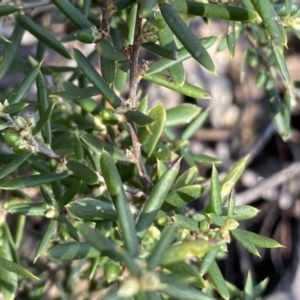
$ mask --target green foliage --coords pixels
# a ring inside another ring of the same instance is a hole
[[[254,255],[260,255],[257,247],[276,248],[282,245],[271,239],[239,228],[239,222],[253,217],[259,212],[253,206],[235,206],[234,187],[240,178],[247,164],[247,156],[236,162],[221,181],[216,166],[220,161],[216,158],[189,151],[189,140],[203,124],[209,115],[209,110],[190,104],[183,104],[166,110],[162,102],[148,108],[148,98],[143,98],[136,88],[140,80],[145,80],[187,96],[210,101],[211,97],[205,88],[188,83],[182,62],[192,57],[202,66],[212,73],[217,73],[212,57],[206,50],[220,39],[215,36],[198,39],[184,20],[199,15],[206,20],[219,19],[227,21],[229,28],[222,38],[232,58],[235,53],[235,43],[245,30],[252,45],[247,59],[253,63],[250,52],[258,53],[254,60],[263,63],[256,82],[268,92],[271,114],[279,134],[286,140],[291,136],[290,119],[291,102],[294,98],[292,84],[284,57],[284,50],[287,45],[287,31],[300,36],[298,27],[300,6],[285,0],[285,5],[268,0],[232,1],[228,4],[181,0],[158,1],[154,0],[79,1],[51,0],[61,22],[71,25],[71,35],[59,38],[33,20],[30,8],[14,5],[0,5],[0,16],[8,16],[16,21],[11,36],[7,39],[1,36],[0,41],[4,45],[0,63],[0,79],[9,73],[23,72],[24,78],[17,88],[1,93],[0,111],[1,149],[0,189],[3,201],[2,212],[14,215],[18,220],[15,231],[10,230],[4,217],[0,219],[0,289],[4,299],[14,299],[18,293],[18,285],[41,294],[40,287],[52,276],[53,268],[62,269],[62,261],[82,260],[85,264],[71,265],[59,287],[66,298],[71,298],[81,277],[93,281],[96,272],[102,270],[104,274],[91,289],[105,289],[104,299],[212,299],[218,294],[221,298],[256,299],[265,289],[267,280],[255,286],[250,273],[242,292],[224,280],[216,259],[227,252],[227,245],[234,239]],[[31,272],[21,265],[18,250],[25,228],[25,220],[35,216],[49,220],[34,252],[34,266],[31,261],[27,265]],[[16,55],[24,32],[29,32],[39,40],[35,57],[21,58]],[[201,212],[189,211],[187,204],[192,203],[209,189],[210,201]],[[94,43],[96,48],[87,55],[77,48],[71,48],[62,41],[76,39],[83,43]],[[204,163],[212,168],[210,187],[201,184],[197,166]],[[51,50],[61,55],[64,66],[44,64],[45,51]],[[156,54],[157,59],[137,65],[139,51],[141,47]],[[26,188],[33,188],[39,196],[39,202],[28,198],[24,192]],[[37,89],[35,99],[26,99],[29,88],[35,84]],[[129,77],[129,98],[124,98],[124,87]],[[278,89],[278,79],[282,84],[285,96],[282,100]],[[24,117],[25,108],[34,111],[34,117]],[[101,75],[97,70],[95,60],[101,61]],[[186,126],[179,137],[177,130],[179,126]],[[190,167],[184,172],[181,167],[184,162]],[[76,67],[65,66],[72,60]],[[32,9],[40,2],[32,2]]]

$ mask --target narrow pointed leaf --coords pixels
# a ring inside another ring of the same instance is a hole
[[[188,83],[185,83],[181,85],[178,85],[173,82],[169,80],[169,77],[163,74],[156,74],[150,75],[146,73],[146,74],[147,75],[143,76],[143,79],[157,84],[175,91],[183,95],[190,96],[188,97],[199,99],[210,99],[211,97],[206,91],[199,87]]]
[[[193,201],[197,200],[204,192],[205,191],[205,187],[200,185],[188,185],[181,188],[177,189],[172,192],[168,194],[163,204],[161,209],[166,212],[178,208],[182,207]]]
[[[237,241],[247,250],[251,253],[260,257],[260,255],[255,245],[247,238],[243,235],[243,231],[242,233],[238,227],[237,229],[233,230],[230,231],[230,232],[236,241]]]
[[[65,206],[68,212],[79,218],[86,220],[116,220],[117,218],[117,214],[115,209],[112,204],[99,200],[87,198],[84,198],[84,199],[71,202],[66,206]]]
[[[24,277],[27,278],[34,280],[38,280],[40,279],[20,265],[13,262],[0,257],[0,269],[2,269],[15,273]],[[0,271],[3,272],[3,271],[4,270]]]
[[[71,187],[67,190],[65,192],[59,199],[58,201],[57,201],[60,207],[62,207],[68,204],[79,192],[82,186],[83,182],[82,180],[76,178],[73,183]]]
[[[165,58],[170,59],[176,60],[177,54],[178,56],[177,50],[171,50],[161,45],[155,43],[149,42],[142,44],[142,47],[151,52],[157,55]]]
[[[23,109],[24,108],[29,105],[28,103],[24,102],[19,102],[17,103],[9,104],[8,106],[4,107],[3,112],[3,113],[8,114],[13,114]]]
[[[137,276],[140,272],[140,268],[131,255],[126,251],[121,248],[117,247],[112,241],[107,238],[98,230],[94,229],[83,223],[78,226],[80,232],[88,243],[96,249],[101,253],[103,252],[104,254],[114,260],[119,260],[123,262],[133,275]]]
[[[150,68],[146,73],[147,75],[151,75],[155,73],[158,73],[178,63],[190,58],[192,56],[191,55],[188,50],[184,47],[183,47],[178,50],[178,55],[176,61],[164,58],[162,58],[154,62],[149,66]],[[202,43],[200,44],[206,49],[213,45],[217,40],[217,36],[210,36],[212,37],[203,38],[199,40],[198,39],[198,43]]]
[[[85,165],[79,162],[74,160],[70,160],[66,165],[68,168],[70,170],[80,179],[87,183],[87,184],[92,185],[98,183],[98,177],[96,173],[88,167]]]
[[[57,220],[51,219],[48,224],[46,228],[38,245],[36,250],[34,262],[38,259],[41,254],[45,251],[49,244],[57,228],[58,222],[57,224]]]
[[[154,119],[146,115],[139,111],[133,111],[131,110],[126,113],[126,117],[127,117],[131,120],[135,122],[139,127],[143,127],[149,125],[151,125],[154,121]]]
[[[211,300],[215,299],[206,294],[202,292],[198,289],[185,285],[172,284],[168,284],[162,291],[164,293],[172,297],[170,298],[173,299],[177,299],[194,300],[198,299],[205,300]]]
[[[244,220],[252,218],[256,216],[259,212],[260,211],[256,208],[251,206],[244,205],[242,206],[235,206],[233,212],[233,213],[231,216],[231,218],[238,221],[240,220]],[[228,215],[228,207],[223,207],[222,210],[222,215],[224,216]]]
[[[235,23],[234,21],[230,21],[228,25],[227,33],[226,38],[227,42],[227,46],[230,54],[230,57],[233,58],[235,54],[235,46],[236,42],[235,37]]]
[[[73,260],[90,258],[99,257],[101,253],[89,244],[88,243],[78,242],[73,242],[69,243],[59,244],[52,247],[47,251],[47,255],[51,257],[52,258],[62,260]]]
[[[138,253],[138,244],[133,217],[133,216],[130,210],[129,204],[124,190],[122,181],[117,168],[111,156],[107,152],[103,152],[100,159],[101,170],[108,190],[113,200],[118,217],[119,225],[126,249],[135,257]]]
[[[253,11],[248,10],[240,7],[236,7],[227,5],[217,4],[219,5],[187,1],[181,1],[171,0],[171,3],[173,6],[179,13],[191,15],[196,15],[209,18],[213,18],[225,20],[240,21],[244,22],[251,21],[257,18],[258,15]]]
[[[5,75],[8,69],[15,58],[16,56],[17,50],[19,47],[24,31],[24,29],[18,24],[16,24],[14,28],[13,32],[9,39],[12,42],[6,44],[4,49],[1,54],[2,58],[0,62],[0,79]]]
[[[12,92],[8,98],[8,102],[11,104],[14,104],[19,102],[25,94],[30,86],[36,78],[39,72],[41,65],[42,64],[38,64],[37,66],[32,69],[30,73],[26,76],[19,86]]]
[[[91,134],[87,133],[83,133],[80,137],[80,138],[83,142],[85,144],[89,147],[90,147],[96,152],[101,152],[105,151],[109,153],[114,159],[118,159],[124,161],[129,161],[128,157],[125,155],[124,151],[96,137]]]
[[[212,211],[219,215],[221,214],[222,210],[222,206],[221,189],[220,185],[218,172],[214,165],[213,166],[212,174],[211,176],[210,189],[211,203]]]
[[[49,121],[51,117],[51,115],[55,105],[55,103],[52,103],[46,110],[43,115],[42,114],[39,120],[34,128],[32,132],[33,135],[37,135],[40,131],[44,129],[45,126]]]
[[[193,232],[198,232],[199,230],[199,225],[198,221],[195,220],[187,216],[181,214],[177,214],[172,217],[173,221],[174,219],[174,224],[175,224],[180,228],[186,229]]]
[[[159,40],[160,44],[164,46],[168,49],[172,51],[176,51],[176,61],[178,58],[178,51],[176,43],[175,43],[173,34],[171,30],[168,25],[167,25],[163,19],[159,19],[160,22],[163,22],[163,29],[159,30],[158,32]],[[183,85],[186,77],[183,65],[184,64],[180,61],[168,68],[168,73],[169,73],[171,77],[173,82],[178,85]]]
[[[222,198],[229,195],[232,189],[237,182],[241,176],[247,164],[247,161],[248,157],[246,157],[239,160],[239,161],[234,164],[225,177],[222,181],[221,186],[221,192]]]
[[[51,93],[49,96],[50,97],[60,97],[65,99],[74,100],[78,100],[90,97],[95,96],[99,94],[99,91],[94,87],[79,88],[74,86],[73,88],[67,89],[63,91]]]
[[[175,35],[183,45],[190,53],[194,59],[200,63],[203,66],[210,71],[214,73],[216,72],[215,67],[211,58],[203,46],[199,43],[197,39],[186,25],[185,23],[170,4],[163,3],[160,8],[163,16],[166,22]]]
[[[80,29],[89,28],[93,26],[93,24],[68,0],[51,0],[51,1],[61,12],[67,16],[69,20],[70,20]]]
[[[110,89],[110,88],[107,84],[95,69],[84,55],[77,49],[73,48],[73,55],[83,73],[94,86],[107,100],[114,108],[121,106],[122,102],[120,98],[116,95],[114,91]]]
[[[69,52],[54,36],[47,32],[40,26],[32,20],[29,16],[20,14],[17,14],[15,17],[16,21],[25,29],[31,33],[33,35],[40,41],[41,41],[48,46],[66,58],[70,59],[71,57]]]
[[[275,248],[284,247],[276,241],[268,237],[257,234],[246,230],[240,229],[235,229],[235,231],[238,230],[239,234],[241,234],[252,243],[256,246],[258,247],[267,248]]]
[[[177,227],[173,225],[174,226],[169,227],[165,227],[165,228],[162,233],[160,239],[155,246],[150,255],[147,259],[147,265],[149,270],[154,270],[160,263],[162,259],[165,252],[171,243],[174,237]]]
[[[180,175],[175,182],[173,188],[173,190],[177,190],[178,189],[183,188],[186,186],[193,184],[198,175],[198,170],[196,166],[194,167],[192,167],[187,170]]]
[[[97,44],[97,49],[102,57],[108,60],[110,60],[114,62],[124,62],[128,60],[128,59],[125,54],[122,50],[117,48],[113,45],[111,40],[103,39],[101,39]]]
[[[177,244],[172,246],[168,248],[163,257],[162,264],[165,265],[174,263],[179,261],[183,261],[187,259],[193,259],[202,257],[209,251],[215,247],[219,245],[213,241],[208,241],[204,239],[200,238],[196,240],[183,241],[181,244]]]
[[[151,156],[162,133],[166,118],[166,112],[162,104],[160,103],[151,108],[149,112],[148,111],[148,116],[153,119],[154,119],[154,123],[145,127],[140,128],[139,135],[140,140],[142,144],[142,148],[145,153],[149,156]]]
[[[12,214],[16,214],[30,216],[45,216],[46,213],[50,208],[51,207],[44,203],[26,203],[28,202],[20,203],[8,202],[4,207],[5,211]]]
[[[67,174],[46,173],[48,174],[30,175],[32,176],[30,176],[13,179],[7,181],[2,183],[0,186],[1,189],[8,190],[16,190],[20,189],[34,186],[38,186],[42,184],[46,184],[66,177],[69,175]]]
[[[179,159],[173,163],[155,185],[152,190],[146,203],[141,212],[136,225],[136,229],[138,237],[143,237],[146,233],[149,228],[154,221],[163,203],[175,180],[179,171],[180,167],[180,163],[181,159]]]
[[[214,261],[213,261],[210,266],[208,270],[208,274],[213,284],[217,291],[222,297],[222,298],[227,300],[230,298],[229,291],[224,278],[216,262]]]
[[[261,18],[263,22],[263,23],[267,30],[269,35],[273,42],[279,46],[286,46],[287,42],[287,38],[286,33],[283,27],[281,20],[274,9],[270,1],[252,0],[251,1],[257,12]]]
[[[199,270],[199,274],[200,276],[204,276],[208,271],[211,265],[215,260],[216,257],[219,250],[219,249],[220,248],[216,247],[205,254],[205,255],[201,261],[200,269]]]
[[[0,169],[0,179],[4,178],[5,177],[10,174],[17,169],[25,162],[28,160],[31,155],[31,154],[29,151],[18,156],[6,165]]]
[[[1,5],[0,8],[0,17],[6,16],[16,12],[20,10],[21,8],[20,6],[8,5]]]
[[[208,117],[209,115],[209,109],[207,109],[205,110],[200,112],[196,118],[186,127],[182,134],[182,139],[186,139],[187,140],[191,138],[197,131],[200,127],[201,128],[204,123]]]
[[[199,106],[191,104],[185,103],[169,109],[165,112],[167,112],[166,126],[175,126],[189,123],[201,112],[201,108]]]

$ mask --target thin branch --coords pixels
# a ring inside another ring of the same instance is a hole
[[[138,71],[138,61],[140,46],[140,40],[141,30],[142,20],[139,16],[139,10],[137,10],[136,23],[135,25],[134,40],[132,48],[131,58],[130,65],[130,73],[129,94],[129,100],[132,108],[133,107],[137,107],[137,102],[136,98],[138,82],[139,82]]]
[[[101,11],[102,9],[102,30],[107,31],[108,33],[109,25],[109,19],[110,17],[108,11],[107,7],[108,9],[109,0],[102,0]]]
[[[295,177],[300,174],[300,162],[296,162],[261,182],[260,184],[241,193],[237,194],[236,200],[236,204],[239,205],[244,205],[252,203],[255,200],[262,196],[266,190],[273,188],[282,184],[294,177]]]

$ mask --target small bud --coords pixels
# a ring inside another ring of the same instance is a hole
[[[77,33],[75,35],[77,39],[78,40],[83,43],[89,44],[98,42],[102,37],[102,35],[98,30],[95,26],[92,27],[88,29],[83,29],[81,30]]]

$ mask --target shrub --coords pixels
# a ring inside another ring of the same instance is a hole
[[[0,185],[2,206],[0,259],[0,285],[4,300],[23,295],[27,299],[40,299],[48,291],[43,289],[44,284],[55,284],[66,299],[75,295],[84,279],[89,282],[88,291],[100,291],[102,299],[213,299],[218,296],[224,299],[256,299],[266,286],[267,280],[254,286],[250,273],[242,292],[226,282],[217,263],[217,258],[226,256],[228,244],[234,239],[254,255],[259,255],[257,247],[271,248],[282,247],[276,241],[239,228],[240,221],[254,217],[259,211],[251,206],[236,206],[234,187],[248,163],[246,156],[235,163],[224,178],[220,179],[216,166],[221,162],[216,158],[189,151],[189,140],[204,123],[209,111],[194,104],[181,104],[166,110],[162,102],[148,108],[148,96],[138,92],[138,83],[145,80],[190,97],[209,101],[210,96],[204,88],[187,83],[182,62],[192,57],[204,68],[213,73],[217,73],[213,59],[206,49],[218,42],[220,51],[227,51],[234,57],[236,41],[242,36],[247,36],[253,48],[246,57],[249,64],[255,60],[261,67],[257,75],[257,84],[266,90],[274,123],[282,139],[288,139],[290,135],[290,113],[294,98],[291,80],[287,69],[283,52],[287,44],[287,31],[299,36],[297,25],[299,6],[287,1],[283,4],[267,0],[216,1],[158,0],[122,0],[82,1],[52,0],[52,19],[48,29],[37,23],[31,13],[43,1],[0,6],[0,15],[15,21],[11,37],[0,36],[4,44],[0,66],[0,79],[9,73],[24,73],[24,80],[15,88],[2,91],[0,107],[0,129],[3,134],[1,153]],[[191,19],[199,15],[207,22],[216,19],[226,20],[227,30],[222,37],[208,36],[199,40],[187,25],[185,18]],[[34,217],[48,221],[43,233],[39,236],[37,246],[31,245],[30,252],[35,253],[33,261],[18,249],[26,234],[25,221]],[[25,59],[16,54],[25,31],[38,38],[36,54]],[[210,165],[212,169],[209,187],[203,184],[197,168],[199,164]],[[82,43],[94,43],[95,47],[87,56],[81,49],[69,47],[67,43],[77,38]],[[60,39],[48,31],[59,21],[67,25],[70,32]],[[201,212],[191,208],[190,204],[207,191],[211,196]],[[46,65],[46,54],[50,49],[62,57],[61,65]],[[141,47],[153,53],[156,58],[151,62],[138,60]],[[36,93],[27,99],[29,87],[36,85]],[[8,226],[8,215],[14,215],[14,227]],[[96,69],[98,59],[101,72]]]

